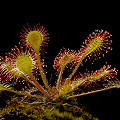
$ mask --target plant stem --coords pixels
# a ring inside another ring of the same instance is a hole
[[[9,90],[12,92],[20,95],[32,97],[40,98],[41,96],[34,95],[22,93],[18,92],[19,91]]]
[[[36,98],[40,98],[42,96],[33,95],[20,92],[13,90],[9,88],[5,87],[2,85],[0,85],[0,87],[2,87],[1,91],[2,90],[6,90],[14,93],[17,94],[25,96],[36,97]]]
[[[62,76],[64,68],[61,68],[57,82],[56,88],[57,87],[59,90],[61,80],[62,78]]]
[[[46,77],[43,70],[42,65],[39,54],[37,54],[37,59],[39,67],[41,77],[46,88],[48,92],[49,93],[50,93],[50,89],[48,85]]]
[[[111,86],[113,87],[105,88],[103,89],[90,92],[81,94],[70,96],[69,95],[68,99],[71,98],[82,96],[87,95],[94,93],[95,93],[107,90],[114,88],[117,88],[115,86]]]
[[[76,72],[80,65],[82,61],[86,56],[87,55],[83,54],[78,62],[77,66],[75,68],[72,73],[69,77],[70,78],[66,79],[66,83],[71,80],[71,79]]]
[[[30,73],[29,76],[32,80],[38,89],[48,98],[49,98],[49,96],[45,90],[43,88],[36,80],[34,76],[33,77],[32,73]]]

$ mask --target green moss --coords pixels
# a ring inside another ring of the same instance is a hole
[[[60,104],[62,105],[59,106],[58,104],[54,105],[49,103],[49,104],[46,103],[34,105],[26,104],[22,102],[20,102],[16,99],[12,99],[4,109],[0,111],[0,116],[4,118],[5,118],[6,115],[10,117],[10,116],[17,117],[19,119],[23,119],[21,118],[25,119],[23,118],[30,120],[28,119],[33,120],[86,120],[83,118],[90,118],[87,120],[95,120],[92,115],[86,112],[81,112],[82,109],[78,108],[80,107],[74,106],[69,106],[68,104],[64,105]],[[76,113],[75,113],[74,109],[77,108]],[[61,107],[60,106],[62,106],[62,110],[61,111]],[[75,114],[78,113],[78,115]]]

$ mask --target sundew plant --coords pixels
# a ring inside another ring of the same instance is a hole
[[[14,111],[14,114],[19,116],[19,114],[26,116],[30,119],[38,119],[42,120],[43,119],[50,120],[58,119],[65,120],[63,119],[84,120],[86,116],[89,119],[98,119],[92,117],[89,113],[85,112],[83,108],[79,106],[77,102],[77,98],[81,96],[99,92],[114,88],[120,88],[120,81],[116,78],[117,72],[116,68],[111,68],[111,65],[106,64],[98,70],[94,71],[87,71],[82,74],[78,69],[84,62],[90,59],[91,63],[92,63],[105,55],[109,51],[113,49],[111,48],[112,40],[109,38],[112,36],[109,32],[102,30],[96,30],[91,34],[89,36],[85,41],[82,46],[79,50],[73,50],[62,48],[54,60],[53,68],[57,71],[51,74],[57,74],[57,79],[54,81],[52,81],[53,85],[47,81],[50,81],[50,78],[46,78],[46,72],[44,69],[44,58],[43,60],[45,46],[48,46],[49,36],[48,31],[44,27],[39,24],[35,25],[37,26],[32,27],[28,25],[28,28],[24,27],[21,33],[21,39],[18,46],[14,47],[11,52],[6,53],[6,57],[1,57],[0,62],[0,79],[1,83],[0,86],[0,90],[4,90],[9,91],[14,93],[16,95],[8,103],[7,107],[1,110],[0,115],[4,117],[5,113],[10,114],[11,111]],[[14,89],[14,86],[19,82],[23,86],[25,83],[25,88],[19,91]],[[69,74],[66,78],[63,73],[69,70]],[[62,105],[62,111],[59,110]],[[43,82],[43,85],[39,84]],[[32,99],[30,102],[30,98]]]

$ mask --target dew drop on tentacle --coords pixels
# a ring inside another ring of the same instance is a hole
[[[33,72],[32,71],[35,67],[36,65],[34,64],[38,64],[36,62],[36,58],[34,53],[32,52],[31,52],[30,48],[28,52],[26,48],[24,50],[23,48],[20,44],[19,42],[19,44],[20,50],[16,45],[14,49],[13,48],[10,54],[10,52],[8,53],[7,54],[2,62],[0,66],[0,70],[2,77],[2,78],[4,82],[8,82],[13,85],[16,85],[17,83],[24,84],[23,79],[24,79],[24,75],[27,76],[25,75],[29,74],[29,72]],[[27,84],[27,80],[26,79],[25,84]]]
[[[89,34],[89,36],[87,40],[84,41],[86,42],[83,42],[82,48],[77,52],[81,55],[84,54],[90,59],[95,60],[93,59],[97,60],[99,58],[100,54],[104,57],[104,53],[103,52],[107,53],[109,51],[107,50],[112,50],[112,48],[110,46],[112,42],[113,41],[108,39],[112,36],[109,32],[101,30],[94,30],[96,31],[91,34]]]
[[[44,27],[39,24],[38,24],[32,28],[30,25],[26,25],[28,26],[26,28],[25,26],[21,33],[21,35],[22,41],[21,39],[22,43],[26,46],[30,46],[28,47],[32,46],[32,48],[36,51],[34,52],[39,53],[40,51],[41,55],[41,56],[45,57],[43,56],[45,52],[44,47],[47,47],[48,46],[49,36],[47,29],[46,31]]]

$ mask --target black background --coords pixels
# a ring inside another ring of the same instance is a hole
[[[83,67],[80,67],[78,71],[82,71],[83,73],[86,68],[91,71],[92,70],[100,69],[105,63],[107,60],[108,64],[112,65],[112,68],[116,67],[119,71],[120,66],[120,62],[119,64],[120,58],[120,35],[119,30],[120,26],[119,21],[119,17],[113,14],[114,13],[108,14],[109,13],[103,11],[101,14],[97,13],[96,17],[94,12],[89,13],[87,12],[83,14],[82,11],[77,10],[73,11],[69,11],[68,9],[62,11],[62,7],[59,12],[55,10],[57,9],[53,9],[53,11],[49,11],[49,8],[46,13],[45,11],[43,12],[36,11],[40,13],[36,15],[34,13],[28,14],[30,12],[29,10],[25,12],[20,12],[18,13],[14,11],[14,13],[8,11],[3,15],[1,15],[1,20],[0,27],[1,25],[0,42],[1,40],[0,47],[0,56],[4,56],[6,52],[10,52],[12,47],[13,49],[15,45],[17,45],[21,38],[19,37],[21,32],[23,28],[23,26],[27,26],[27,23],[32,26],[33,26],[39,23],[44,26],[50,35],[49,34],[50,39],[48,48],[46,48],[47,53],[45,55],[45,63],[49,67],[45,68],[48,73],[47,74],[47,78],[49,79],[51,74],[53,74],[53,78],[52,79],[54,84],[56,77],[53,72],[55,72],[52,67],[54,59],[59,52],[61,48],[66,47],[64,48],[69,48],[75,50],[79,50],[79,49],[84,41],[88,36],[90,34],[96,29],[102,29],[107,31],[111,33],[112,35],[111,40],[112,38],[113,42],[112,46],[113,50],[108,52],[105,56],[105,57],[95,61],[93,65],[89,60],[86,64],[85,61]],[[120,103],[120,89],[112,89],[114,90],[110,90],[103,92],[101,92],[96,94],[88,95],[84,97],[79,98],[82,104],[87,106],[90,110],[94,116],[96,116],[101,120],[110,120],[114,119],[115,120],[119,119]],[[118,77],[120,80],[120,72],[118,72]]]

